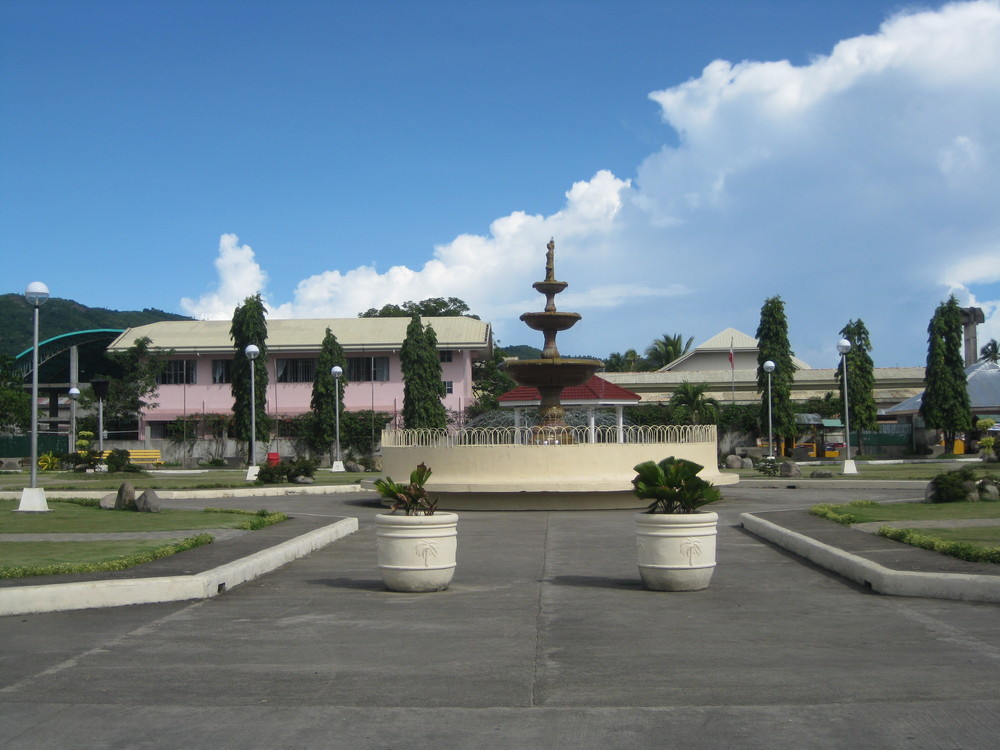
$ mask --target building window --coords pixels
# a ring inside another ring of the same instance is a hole
[[[441,350],[439,353],[440,362],[445,363],[449,363],[453,361],[453,350]]]
[[[449,395],[453,393],[453,381],[444,381],[445,389],[445,393]]]
[[[169,360],[166,364],[165,368],[157,379],[157,383],[163,385],[192,384],[196,384],[196,360]]]
[[[314,382],[317,359],[289,358],[276,360],[276,378],[279,383],[308,383]]]
[[[347,357],[347,380],[351,383],[376,381],[386,383],[389,379],[389,356],[378,356],[374,357]]]
[[[232,383],[232,359],[224,360],[212,360],[212,384],[228,384]]]

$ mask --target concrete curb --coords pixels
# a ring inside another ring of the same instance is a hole
[[[358,530],[358,518],[345,518],[338,521],[230,563],[194,575],[96,581],[16,587],[0,589],[0,616],[188,600],[214,597],[230,588],[263,575]]]
[[[920,597],[988,602],[1000,602],[1000,577],[949,573],[928,573],[893,570],[762,519],[751,513],[740,514],[743,528],[761,538],[771,542],[820,566],[884,595]]]

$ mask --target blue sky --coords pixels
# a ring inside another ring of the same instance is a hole
[[[753,335],[766,297],[784,298],[794,354],[817,368],[835,365],[837,333],[850,318],[867,322],[878,366],[924,364],[927,320],[949,292],[987,311],[979,338],[1000,337],[1000,1],[909,4],[874,0],[577,2],[114,2],[7,0],[0,7],[0,245],[7,293],[44,280],[53,295],[113,309],[159,308],[200,317],[227,318],[243,297],[262,290],[274,317],[350,317],[372,306],[432,296],[459,296],[494,326],[502,344],[541,343],[516,317],[543,302],[529,285],[543,276],[545,242],[556,237],[558,277],[571,285],[557,303],[585,317],[559,340],[563,353],[597,355],[643,347],[665,332],[705,340],[729,325]]]

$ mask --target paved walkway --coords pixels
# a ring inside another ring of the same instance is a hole
[[[293,523],[322,527],[345,515],[359,519],[359,531],[218,597],[199,601],[0,617],[0,748],[128,747],[311,748],[595,748],[995,748],[1000,731],[1000,604],[877,595],[750,534],[741,526],[744,513],[804,524],[813,523],[803,510],[816,502],[905,499],[906,490],[780,490],[735,486],[715,508],[720,513],[719,566],[708,590],[683,594],[646,592],[638,582],[630,511],[461,513],[458,569],[448,592],[412,596],[384,591],[375,569],[374,505],[360,496],[290,498],[267,505],[296,515]],[[229,545],[260,544],[256,532],[176,556],[174,574],[195,565],[179,559],[205,550],[197,565],[219,565]],[[822,521],[863,550],[882,555],[881,539]],[[960,561],[940,558],[945,573]],[[284,523],[263,533],[289,534]]]

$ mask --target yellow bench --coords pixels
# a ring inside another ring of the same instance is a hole
[[[131,462],[138,464],[149,464],[158,465],[163,463],[161,456],[161,451],[158,449],[141,449],[137,450],[128,450]],[[110,455],[111,451],[104,451],[102,455],[102,459],[106,459]]]

